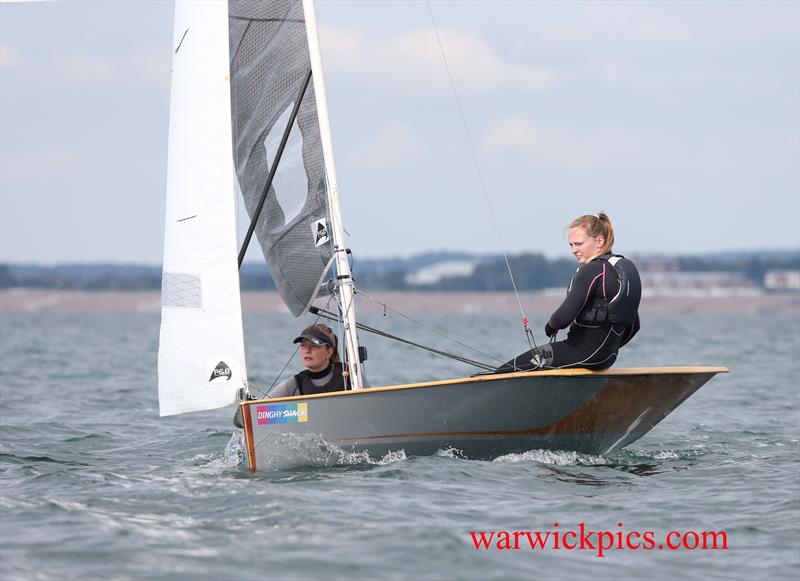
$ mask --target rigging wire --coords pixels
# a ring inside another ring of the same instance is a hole
[[[327,310],[332,299],[336,298],[336,302],[340,315],[336,322],[336,334],[338,339],[337,350],[342,366],[342,371],[347,384],[349,372],[346,342],[347,338],[344,329],[342,305],[338,295],[341,283],[338,261],[336,255],[339,246],[335,243],[332,230],[333,224],[329,210],[326,214],[327,218],[330,222],[330,235],[328,244],[331,254],[331,266],[328,268],[332,268],[336,285],[330,289],[330,295],[324,307]],[[326,192],[330,191],[331,186],[327,170],[324,174]],[[342,225],[342,228],[347,236],[350,236],[346,229]],[[319,314],[315,320],[315,325],[319,320]],[[309,311],[313,313],[310,306]],[[350,270],[352,274],[352,264]]]
[[[465,363],[489,371],[493,371],[495,366],[450,353],[430,347],[422,345],[378,329],[369,326],[362,323],[356,323],[356,328],[407,344],[433,353]],[[316,307],[310,307],[310,312],[331,320],[336,320],[337,314]]]
[[[512,286],[522,317],[522,321],[525,335],[532,350],[536,346],[535,341],[522,305],[518,290],[515,282],[499,227],[476,151],[468,127],[463,109],[449,65],[440,36],[438,28],[429,0],[426,0],[426,4],[434,30],[437,42],[457,106],[461,122],[480,183],[481,188],[487,203],[493,224],[504,258]]]
[[[350,296],[350,301],[345,303],[341,294],[341,288],[343,283],[340,277],[338,262],[334,259],[333,267],[336,278],[335,286],[331,292],[331,296],[324,307],[326,311],[333,297],[336,297],[336,305],[339,313],[338,317],[328,319],[336,321],[341,339],[339,343],[341,350],[340,357],[342,364],[342,374],[347,385],[351,380],[350,375],[350,361],[346,342],[347,338],[344,325],[345,319],[345,313],[349,311],[355,300],[355,286],[353,283],[353,290]],[[350,273],[352,272],[352,254],[349,249],[344,249]],[[338,247],[331,240],[331,247],[334,253],[338,251]],[[314,307],[310,307],[309,311],[315,314]],[[355,365],[361,366],[360,358]],[[352,273],[349,280],[352,280]]]
[[[265,398],[268,394],[277,383],[299,350],[300,346],[299,343],[287,360],[280,372],[275,377],[269,387],[265,389],[250,385],[249,387],[255,389]],[[335,295],[331,295],[326,303],[324,308],[327,309]],[[318,315],[317,316],[312,324],[316,324],[322,316]]]
[[[384,317],[387,310],[411,322],[431,331],[440,336],[461,346],[502,364],[504,361],[494,356],[481,351],[478,349],[462,342],[455,338],[432,326],[417,320],[410,316],[405,314],[373,297],[359,288],[356,292],[384,308]]]
[[[348,351],[346,343],[347,338],[344,327],[345,313],[350,307],[350,303],[345,306],[341,296],[337,296],[336,305],[339,314],[335,317],[341,338],[341,352],[340,356],[342,363],[342,374],[347,386],[350,380],[350,371]],[[341,281],[339,281],[331,295],[333,297],[340,293]],[[354,292],[350,298],[351,304],[354,300]],[[329,300],[325,307],[326,311],[330,300]],[[308,310],[313,313],[313,307]],[[318,313],[316,313],[318,318],[322,316]],[[338,269],[336,272],[338,281]]]

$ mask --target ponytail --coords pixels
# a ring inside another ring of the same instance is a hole
[[[604,237],[604,243],[598,252],[598,256],[612,251],[614,240],[614,230],[609,218],[605,213],[601,211],[597,214],[591,215],[583,215],[576,219],[570,224],[569,228],[584,227],[588,235],[594,238],[600,237]]]

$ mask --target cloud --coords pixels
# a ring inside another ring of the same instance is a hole
[[[407,126],[396,122],[391,122],[378,131],[373,137],[356,148],[351,155],[355,163],[360,166],[371,169],[383,169],[402,166],[420,159],[423,146]]]
[[[537,92],[549,89],[556,85],[556,77],[554,73],[534,66],[517,64],[505,61],[488,43],[473,34],[451,30],[440,30],[442,45],[449,67],[455,79],[458,89],[474,93],[492,92],[513,89],[529,92]],[[434,32],[429,29],[409,32],[394,39],[385,47],[385,52],[391,62],[408,66],[432,78],[441,77],[443,63]]]
[[[654,93],[683,88],[694,90],[713,84],[736,90],[757,90],[758,85],[767,83],[769,92],[785,90],[769,81],[770,70],[742,68],[736,55],[743,53],[752,59],[753,48],[783,46],[796,51],[798,9],[775,3],[737,3],[680,5],[652,3],[612,3],[563,5],[549,10],[533,4],[518,17],[530,18],[524,55],[536,55],[537,63],[509,60],[498,47],[516,45],[488,29],[480,33],[444,27],[440,29],[442,45],[459,94],[480,96],[500,93],[533,94],[574,88],[585,82]],[[325,62],[337,76],[360,86],[379,87],[391,94],[418,98],[446,96],[451,91],[433,27],[422,28],[380,37],[364,31],[324,25],[320,31]]]
[[[85,160],[77,149],[69,145],[56,143],[46,145],[38,149],[17,154],[5,153],[2,158],[3,164],[2,171],[4,179],[13,180],[38,181],[45,181],[57,177],[73,176],[82,172],[86,165]]]
[[[575,47],[587,47],[602,51],[604,47],[612,47],[636,45],[644,50],[657,47],[663,50],[699,49],[740,47],[744,45],[761,46],[765,43],[797,41],[797,19],[800,14],[797,2],[744,2],[712,2],[683,4],[648,2],[584,3],[572,10],[559,10],[553,13],[559,22],[532,31],[532,37],[545,46],[552,47],[568,46]],[[564,17],[569,18],[569,25],[564,25]]]
[[[27,82],[41,82],[62,84],[81,90],[111,89],[143,86],[157,86],[165,89],[169,86],[170,72],[169,54],[155,49],[131,49],[116,53],[110,52],[103,53],[77,49],[55,49],[43,54],[23,54],[13,46],[3,45],[0,49],[0,69],[4,75],[10,78],[17,77]]]
[[[488,156],[521,156],[531,162],[543,163],[573,169],[587,169],[609,164],[623,162],[628,163],[639,156],[640,147],[638,137],[626,128],[612,125],[578,130],[574,127],[537,124],[522,114],[517,114],[494,119],[488,123],[482,136],[481,149]]]
[[[3,43],[0,47],[0,70],[12,71],[21,68],[23,63],[17,51],[12,47]]]
[[[323,60],[326,66],[333,65],[341,66],[350,60],[357,59],[362,51],[364,44],[363,38],[359,33],[341,28],[335,27],[329,25],[321,24],[319,27],[319,34],[323,48],[322,53]]]
[[[326,26],[321,29],[323,51],[326,64],[336,71],[337,76],[354,77],[359,84],[378,85],[392,92],[417,97],[426,97],[450,94],[445,68],[434,29],[419,29],[381,39],[369,38],[354,31]],[[449,29],[439,30],[443,48],[458,91],[465,94],[487,94],[509,90],[531,93],[549,90],[559,84],[559,78],[554,72],[540,67],[512,62],[505,59],[485,40],[472,33]]]
[[[585,81],[654,94],[678,89],[705,90],[712,86],[739,92],[746,91],[752,94],[786,92],[786,81],[796,84],[796,76],[790,79],[775,79],[774,71],[780,63],[760,60],[767,52],[790,59],[798,50],[797,20],[800,16],[799,3],[765,2],[701,3],[607,2],[582,4],[580,8],[559,10],[553,13],[555,19],[549,27],[535,21],[530,34],[535,50],[550,54],[567,56],[560,61],[559,75],[572,83]],[[796,58],[783,64],[786,70],[796,66]]]
[[[115,55],[106,55],[81,51],[67,51],[52,56],[44,66],[54,69],[64,81],[73,86],[88,88],[116,87],[137,85],[143,82],[154,83],[161,81],[166,85],[169,79],[169,60],[147,51],[130,51]]]

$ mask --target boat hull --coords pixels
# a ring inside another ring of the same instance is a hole
[[[242,402],[247,462],[251,471],[268,465],[272,449],[279,438],[315,436],[346,450],[369,452],[375,458],[400,449],[407,455],[430,455],[444,449],[454,449],[466,458],[487,459],[534,449],[566,450],[605,455],[620,449],[641,437],[717,373],[726,372],[724,367],[620,369],[612,371],[564,370],[497,375],[307,396]]]

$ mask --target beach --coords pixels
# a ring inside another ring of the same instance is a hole
[[[160,293],[156,291],[83,291],[15,288],[0,291],[0,312],[65,312],[74,313],[93,312],[154,313],[160,310]],[[511,314],[519,312],[519,305],[513,293],[497,292],[413,292],[390,291],[358,296],[357,309],[363,314],[380,314],[383,310],[381,303],[401,312],[420,314],[430,313],[489,314]],[[746,296],[660,296],[644,297],[640,310],[642,314],[686,314],[745,315],[776,314],[800,318],[800,293],[763,293]],[[242,292],[243,313],[289,313],[276,292]],[[531,315],[549,313],[557,307],[563,299],[563,294],[546,291],[533,293],[520,293],[520,301],[525,311]]]

